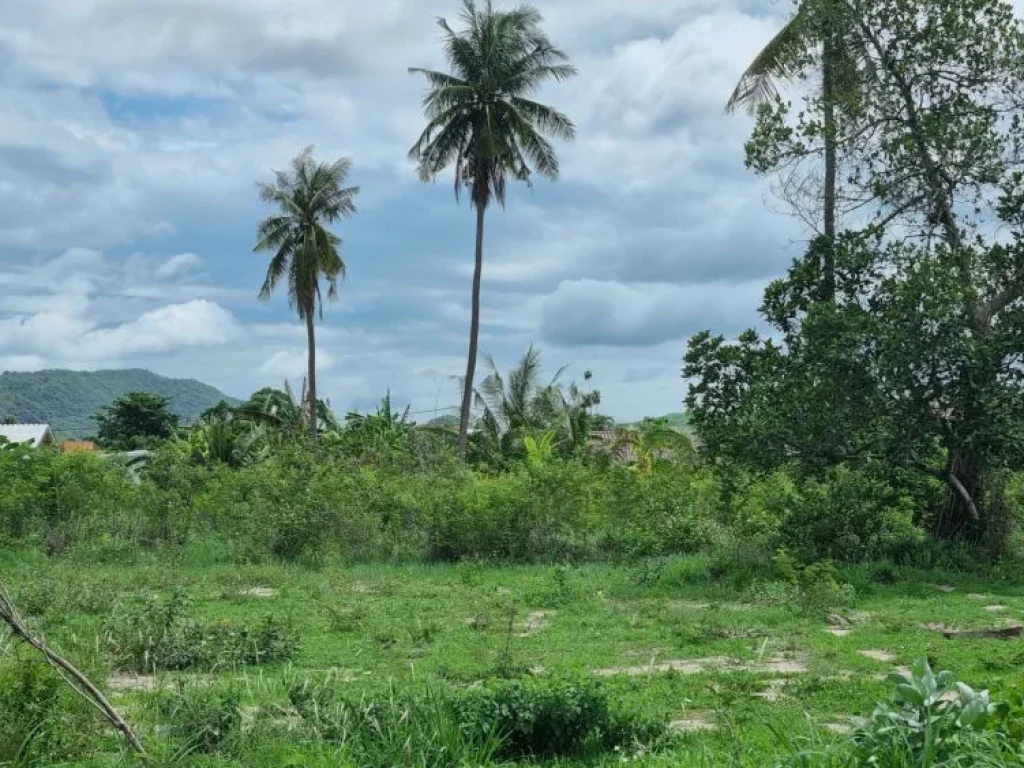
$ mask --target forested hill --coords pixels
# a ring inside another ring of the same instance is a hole
[[[170,398],[172,410],[185,421],[194,420],[206,409],[223,399],[236,402],[215,388],[194,380],[167,378],[142,369],[91,371],[49,370],[34,372],[5,372],[0,375],[0,418],[12,418],[20,422],[48,423],[59,438],[94,435],[96,427],[93,418],[97,411],[124,393],[136,391],[156,393]]]

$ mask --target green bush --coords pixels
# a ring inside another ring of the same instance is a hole
[[[401,765],[420,765],[448,768],[491,764],[501,741],[494,730],[474,731],[464,727],[457,717],[457,711],[450,693],[429,688],[422,692],[398,691],[391,687],[373,696],[352,697],[335,678],[329,676],[318,681],[303,678],[293,679],[288,690],[289,699],[314,737],[333,743],[352,764],[372,768],[390,768]]]
[[[180,591],[166,598],[151,597],[122,605],[106,623],[101,636],[116,668],[142,673],[182,670],[215,670],[243,666],[270,664],[291,660],[297,651],[298,642],[291,628],[279,620],[269,616],[255,622],[233,622],[223,621],[202,623],[188,617],[187,602]]]
[[[220,751],[238,733],[241,723],[241,693],[234,687],[221,685],[213,686],[194,686],[180,685],[174,688],[161,691],[149,701],[149,708],[160,725],[164,727],[170,736],[179,742],[190,752],[214,753]]]
[[[917,533],[914,525],[915,513],[922,509],[920,498],[891,484],[887,478],[839,467],[829,471],[823,479],[808,479],[800,486],[800,497],[783,524],[781,535],[784,544],[807,562],[827,558],[851,562],[882,558],[890,554],[891,549]]]
[[[512,760],[522,758],[571,756],[609,751],[617,747],[656,743],[667,735],[666,725],[624,709],[613,700],[600,682],[591,678],[530,678],[499,680],[464,690],[429,688],[422,692],[385,690],[376,695],[353,698],[342,683],[331,677],[317,681],[298,677],[289,685],[289,699],[315,736],[344,746],[354,763],[369,766],[412,765],[411,756],[415,755],[415,764],[446,766],[480,765],[492,758]]]
[[[48,765],[83,756],[88,750],[90,738],[99,728],[95,714],[71,692],[66,683],[47,665],[41,662],[10,660],[0,666],[0,765]]]
[[[483,687],[467,690],[456,702],[460,721],[475,732],[497,732],[502,740],[499,754],[506,759],[579,755],[588,751],[601,752],[638,743],[647,744],[663,738],[666,732],[665,725],[617,708],[601,681],[585,678],[527,678],[495,681]]]

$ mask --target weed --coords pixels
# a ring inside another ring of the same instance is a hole
[[[238,731],[241,722],[240,693],[236,688],[221,685],[215,686],[180,685],[160,692],[149,704],[151,710],[161,724],[165,725],[173,738],[182,743],[185,750],[207,753],[219,752]]]
[[[183,592],[177,591],[166,598],[151,597],[134,601],[121,607],[104,627],[103,640],[117,668],[143,673],[167,670],[214,670],[239,666],[267,664],[290,660],[296,652],[298,640],[290,626],[271,616],[252,622],[233,623],[225,621],[201,623],[187,616],[188,603]]]
[[[344,608],[340,608],[324,603],[323,607],[327,616],[330,627],[333,632],[341,634],[347,634],[362,631],[367,615],[366,607],[360,605]]]

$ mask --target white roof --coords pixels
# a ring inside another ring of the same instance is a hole
[[[6,438],[10,443],[19,444],[29,443],[33,447],[39,447],[48,438],[52,440],[52,434],[48,425],[44,424],[0,424],[0,437]]]

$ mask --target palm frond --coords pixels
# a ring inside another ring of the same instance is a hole
[[[806,11],[801,8],[764,48],[759,53],[744,72],[727,103],[726,109],[731,112],[740,107],[744,107],[753,113],[760,104],[769,102],[778,96],[778,81],[788,80],[796,74],[795,67],[800,55],[809,42]]]
[[[408,71],[425,78],[428,88],[423,100],[428,123],[409,152],[422,180],[430,181],[445,169],[453,166],[456,197],[462,187],[469,187],[475,207],[486,207],[492,199],[504,205],[508,176],[528,183],[532,166],[549,179],[558,176],[557,154],[545,136],[566,140],[574,138],[575,129],[570,119],[555,109],[524,97],[544,82],[564,80],[577,73],[564,52],[553,46],[540,27],[542,16],[528,5],[504,12],[496,11],[490,1],[480,3],[464,0],[461,17],[464,27],[456,31],[445,19],[439,19],[449,73],[413,67]]]

